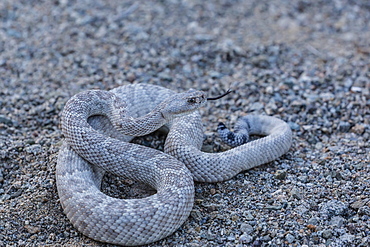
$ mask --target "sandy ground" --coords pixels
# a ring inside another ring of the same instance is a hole
[[[0,6],[0,246],[108,246],[83,236],[69,223],[60,206],[55,183],[55,168],[58,151],[63,139],[59,126],[61,112],[66,102],[72,95],[87,89],[109,89],[131,83],[149,83],[164,86],[180,92],[193,87],[217,95],[232,87],[233,94],[202,109],[207,149],[221,151],[224,147],[215,133],[218,122],[223,120],[231,127],[238,117],[247,114],[265,114],[278,117],[289,123],[294,133],[293,146],[288,153],[275,161],[241,173],[224,183],[206,184],[196,183],[195,205],[190,217],[179,230],[169,237],[149,246],[370,246],[370,166],[369,162],[370,116],[370,38],[370,5],[368,0],[304,1],[168,1],[143,1],[85,0],[25,1],[1,0]],[[129,190],[129,184],[111,179],[116,192]]]

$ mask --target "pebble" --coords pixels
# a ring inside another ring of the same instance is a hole
[[[249,109],[251,111],[258,111],[264,108],[264,105],[262,103],[256,102],[252,104]]]
[[[331,200],[327,202],[320,204],[319,212],[322,218],[323,217],[325,219],[331,218],[333,216],[343,215],[347,212],[348,208],[348,204],[345,203],[337,200]]]
[[[351,131],[359,135],[362,135],[365,131],[365,126],[360,124],[357,124],[351,128]]]
[[[286,178],[287,174],[285,170],[277,170],[275,174],[275,178],[280,180],[284,180]]]
[[[251,235],[247,234],[242,234],[239,238],[239,242],[243,243],[244,244],[248,244],[252,242],[253,241],[253,237]]]
[[[358,214],[361,215],[365,215],[370,216],[370,207],[368,206],[363,206],[358,209]]]
[[[338,228],[342,227],[344,225],[345,221],[346,220],[342,217],[338,216],[334,216],[330,221],[330,225],[332,225]]]
[[[27,153],[31,153],[35,155],[40,154],[42,152],[42,148],[40,144],[34,144],[30,146],[25,148],[25,150]]]
[[[248,221],[253,221],[255,218],[250,211],[247,211],[243,213],[244,218]]]
[[[291,129],[296,131],[300,130],[300,125],[296,123],[292,122],[288,122],[289,125]]]
[[[317,217],[313,217],[309,219],[307,223],[313,225],[318,225],[320,221],[321,220]]]
[[[351,126],[352,125],[348,122],[340,121],[342,122],[340,122],[338,127],[339,131],[344,132],[348,132],[350,130]]]
[[[7,116],[1,115],[0,116],[0,123],[7,124],[5,125],[11,126],[13,125],[13,121],[9,118],[5,117]]]
[[[293,188],[290,192],[291,195],[295,198],[299,200],[303,199],[302,198],[302,193],[297,188]]]
[[[328,229],[326,231],[325,229],[322,233],[322,237],[326,239],[327,239],[331,238],[333,234],[332,230]]]
[[[292,243],[295,241],[295,237],[291,234],[288,233],[285,237],[286,241],[291,244]]]
[[[244,233],[250,234],[251,233],[255,230],[254,229],[251,225],[246,223],[242,223],[240,227],[240,230]]]
[[[24,227],[29,233],[34,234],[40,232],[40,228],[35,226],[27,225],[24,226]]]
[[[349,244],[353,243],[354,237],[353,235],[349,234],[344,234],[340,236],[340,240],[345,243],[348,244]]]
[[[350,207],[354,209],[358,209],[365,205],[366,203],[366,201],[364,200],[360,200],[356,201],[350,204]]]

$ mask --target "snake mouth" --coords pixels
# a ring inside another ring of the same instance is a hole
[[[176,118],[186,116],[193,113],[199,109],[199,106],[195,107],[191,109],[183,110],[185,111],[180,111],[174,114],[173,113],[173,118]]]

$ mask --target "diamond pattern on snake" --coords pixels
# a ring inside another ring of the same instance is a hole
[[[236,125],[235,133],[230,131],[221,123],[218,128],[220,136],[226,143],[235,148],[219,153],[206,153],[201,151],[203,140],[203,131],[200,114],[198,109],[206,104],[207,100],[214,100],[218,98],[207,98],[204,92],[191,89],[181,94],[159,86],[144,84],[131,84],[108,91],[98,90],[85,91],[74,96],[66,103],[62,115],[62,129],[65,139],[58,156],[56,171],[57,188],[63,210],[75,228],[87,236],[98,241],[129,246],[148,244],[169,236],[181,226],[190,214],[194,201],[194,181],[207,182],[220,182],[231,178],[240,172],[274,160],[288,151],[292,142],[292,133],[287,123],[274,117],[258,115],[249,115],[242,117]],[[156,190],[156,194],[140,199],[116,199],[102,193],[100,189],[102,178],[106,171],[118,176],[147,184]],[[164,152],[129,142],[135,137],[146,135],[158,129],[164,125],[168,126],[169,131],[165,143]],[[247,143],[248,137],[255,134],[264,137]]]

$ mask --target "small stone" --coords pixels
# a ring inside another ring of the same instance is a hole
[[[315,149],[320,150],[323,148],[323,143],[321,142],[317,142],[315,145]]]
[[[228,241],[234,241],[235,240],[235,236],[233,235],[229,235],[227,238]]]
[[[214,36],[213,35],[203,34],[198,34],[194,36],[194,38],[196,41],[203,42],[210,41],[214,39]]]
[[[354,235],[348,234],[342,234],[344,235],[340,236],[340,240],[341,240],[346,243],[352,243],[355,237]]]
[[[338,170],[337,172],[336,172],[332,175],[335,175],[332,177],[334,177],[338,180],[344,180],[344,179],[342,175]]]
[[[324,101],[330,101],[334,99],[335,98],[334,94],[330,93],[331,92],[327,92],[325,93],[321,93],[320,96]]]
[[[34,154],[34,155],[38,154],[42,152],[42,148],[40,144],[36,144],[32,145],[28,147],[25,148],[25,151],[30,154]]]
[[[210,77],[214,79],[217,79],[222,77],[222,74],[216,71],[210,71],[209,74]]]
[[[291,102],[291,106],[302,107],[306,105],[305,101],[301,100],[295,100]]]
[[[193,218],[198,221],[199,221],[203,218],[202,217],[201,213],[197,210],[192,210],[190,214],[192,217]]]
[[[319,218],[315,217],[313,217],[308,220],[308,224],[314,225],[318,225],[320,221]]]
[[[300,176],[299,175],[297,179],[301,182],[304,183],[306,183],[308,182],[308,176],[304,175]]]
[[[0,123],[2,123],[6,125],[11,126],[13,125],[13,121],[9,118],[5,117],[7,116],[1,115],[0,116]]]
[[[325,229],[322,233],[322,237],[326,239],[327,239],[331,238],[333,234],[332,230],[328,229],[326,231]]]
[[[347,122],[341,121],[338,126],[338,130],[342,132],[348,132],[350,130],[351,126],[349,122]]]
[[[365,215],[370,216],[370,207],[368,206],[361,206],[363,207],[359,208],[358,213],[360,215]]]
[[[277,170],[275,173],[275,178],[280,180],[284,180],[286,178],[287,174],[285,170]]]
[[[310,210],[304,205],[299,205],[299,206],[295,208],[295,211],[300,215],[302,215],[308,212]]]
[[[352,92],[361,93],[363,90],[363,88],[355,86],[352,86],[351,89]]]
[[[264,108],[264,105],[263,104],[259,102],[257,102],[253,103],[250,107],[250,111],[256,111],[260,110]]]
[[[166,81],[170,81],[168,82],[172,81],[173,78],[172,77],[169,73],[163,72],[162,72],[158,74],[158,77],[163,80]]]
[[[243,213],[243,215],[247,221],[251,221],[255,219],[255,218],[251,213],[250,211],[247,211]]]
[[[265,90],[266,90],[266,93],[271,94],[274,92],[273,87],[271,86],[267,86]]]
[[[317,227],[316,225],[308,224],[307,227],[309,229],[312,231],[315,231]]]
[[[262,54],[254,57],[252,57],[251,61],[254,66],[261,68],[267,68],[269,65],[268,57],[266,55]]]
[[[289,125],[292,130],[294,130],[299,131],[300,129],[300,125],[294,122],[288,122]]]
[[[240,227],[240,230],[244,233],[250,234],[251,233],[255,230],[254,229],[251,225],[246,223],[242,223]]]
[[[285,237],[286,241],[289,243],[293,243],[295,239],[295,238],[292,234],[288,233]]]
[[[360,124],[357,124],[351,128],[351,132],[355,133],[359,135],[362,135],[363,134],[365,130],[365,126]]]
[[[251,243],[253,241],[253,237],[251,235],[247,234],[242,234],[239,238],[239,242],[246,244]]]
[[[283,208],[283,204],[281,205],[269,205],[265,206],[265,209],[272,211],[275,210],[281,210]]]
[[[265,236],[260,240],[255,240],[252,244],[251,246],[254,247],[261,247],[262,245],[262,241],[261,241],[262,239],[267,242],[271,240],[272,239],[268,237],[270,236],[265,235],[267,236]]]
[[[335,216],[331,219],[330,224],[331,225],[332,225],[339,228],[342,227],[345,222],[345,219],[343,217],[337,216]]]
[[[296,188],[293,188],[290,192],[290,193],[292,197],[297,199],[300,200],[302,199],[302,195],[300,191]]]
[[[22,190],[20,189],[16,191],[10,195],[12,197],[10,198],[15,198],[21,195],[22,195]]]
[[[234,214],[231,218],[231,220],[235,222],[236,221],[239,219],[239,216],[235,215]]]
[[[0,202],[3,201],[5,201],[11,198],[12,197],[8,194],[3,194],[1,198],[0,197]]]
[[[135,74],[130,72],[129,72],[126,77],[129,82],[133,82],[136,78]]]
[[[332,216],[336,216],[343,215],[347,212],[348,208],[348,204],[345,203],[337,200],[332,200],[325,203],[321,203],[319,207],[319,212],[322,218],[323,217],[325,219],[331,218]]]
[[[202,246],[198,243],[194,242],[189,242],[191,243],[187,243],[186,246],[191,247],[198,247]]]
[[[40,232],[40,228],[35,226],[29,225],[25,225],[24,227],[29,233],[34,234]]]
[[[293,88],[296,84],[297,81],[294,77],[290,77],[286,79],[283,83],[289,87],[289,88]]]
[[[209,153],[213,152],[214,145],[204,144],[206,145],[203,145],[201,150],[204,152]],[[212,195],[212,188],[210,192],[211,192]]]

